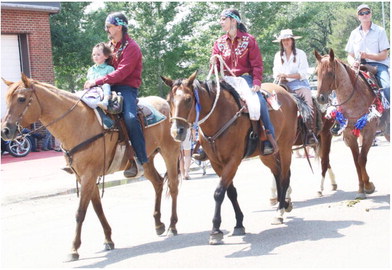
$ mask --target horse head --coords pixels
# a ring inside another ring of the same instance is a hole
[[[315,56],[317,60],[317,78],[318,82],[317,91],[317,101],[321,104],[325,104],[329,102],[329,96],[334,89],[335,79],[335,58],[333,50],[331,49],[328,55],[321,56],[315,49]]]
[[[161,77],[165,84],[171,88],[171,89],[168,95],[168,100],[170,105],[171,117],[170,119],[171,123],[171,135],[176,141],[181,142],[185,140],[188,131],[192,124],[196,119],[196,112],[195,108],[196,104],[196,100],[195,95],[193,89],[193,84],[197,75],[197,70],[189,78],[185,79],[174,80],[161,76]]]
[[[8,87],[6,99],[7,107],[7,111],[5,116],[2,121],[1,133],[1,137],[5,140],[11,140],[15,138],[18,134],[19,129],[35,122],[39,119],[40,115],[40,107],[38,102],[33,102],[36,98],[34,87],[34,81],[30,79],[24,74],[22,72],[22,80],[17,82],[11,82],[6,80],[2,78],[4,82]]]

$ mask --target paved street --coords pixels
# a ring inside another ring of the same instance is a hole
[[[64,262],[71,246],[75,225],[75,212],[78,204],[73,177],[59,170],[65,163],[60,153],[52,152],[44,158],[42,153],[32,153],[34,159],[20,160],[10,157],[2,157],[1,176],[1,267],[68,268],[84,267],[93,268],[152,268],[163,267],[200,268],[221,267],[230,268],[261,267],[265,268],[276,267],[390,267],[390,191],[391,169],[390,144],[378,136],[378,146],[372,147],[368,159],[368,171],[377,191],[361,202],[353,200],[357,189],[356,174],[350,152],[339,137],[334,140],[331,157],[331,163],[337,178],[338,190],[332,192],[327,178],[323,198],[317,196],[320,168],[312,158],[315,175],[311,173],[306,159],[293,157],[292,169],[293,211],[285,214],[284,224],[277,226],[270,225],[276,209],[269,205],[271,173],[256,159],[245,160],[241,165],[235,179],[240,205],[245,216],[244,223],[247,235],[231,237],[230,233],[236,223],[230,201],[225,199],[222,209],[222,230],[225,234],[224,245],[216,246],[207,245],[214,207],[213,193],[218,183],[218,179],[210,167],[203,177],[201,171],[195,165],[190,175],[192,180],[181,182],[178,205],[179,221],[177,227],[179,235],[175,237],[155,236],[153,216],[154,192],[150,182],[142,179],[126,184],[116,185],[120,182],[126,182],[119,173],[106,177],[107,186],[103,200],[103,207],[112,229],[116,250],[103,252],[103,231],[91,206],[83,226],[79,262]],[[162,221],[169,225],[171,200],[165,195],[162,204]],[[157,165],[163,173],[162,163],[158,160]]]

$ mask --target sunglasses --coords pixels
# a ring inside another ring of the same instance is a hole
[[[363,16],[364,15],[368,15],[372,12],[370,11],[362,11],[364,12],[359,12],[358,15]]]

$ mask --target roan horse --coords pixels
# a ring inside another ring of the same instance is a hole
[[[317,101],[322,104],[329,104],[329,96],[334,89],[336,93],[338,104],[334,106],[342,112],[348,123],[343,133],[345,143],[350,147],[358,175],[359,187],[356,198],[366,198],[366,194],[370,194],[374,192],[375,188],[374,184],[369,181],[369,176],[366,169],[367,156],[378,129],[383,130],[387,138],[389,138],[389,110],[384,113],[382,121],[377,118],[370,119],[360,132],[363,139],[361,149],[358,145],[357,137],[352,132],[359,119],[363,117],[377,101],[377,99],[374,93],[363,79],[355,71],[339,60],[335,58],[332,48],[328,55],[321,56],[316,50],[315,54],[318,64],[317,69],[318,85]]]
[[[211,81],[203,83],[196,80],[197,71],[188,78],[174,81],[168,78],[162,77],[163,81],[171,88],[168,97],[171,109],[172,135],[177,141],[183,141],[190,126],[196,121],[196,106],[200,106],[200,133],[201,145],[207,154],[213,168],[220,178],[220,182],[217,187],[214,194],[215,203],[215,211],[213,219],[213,227],[210,236],[210,244],[222,244],[223,233],[220,229],[221,221],[221,207],[226,191],[235,211],[236,224],[233,235],[242,235],[246,233],[243,224],[243,214],[237,200],[237,192],[232,181],[245,154],[248,134],[251,128],[251,123],[248,116],[242,113],[232,94],[228,91],[227,85],[220,83],[222,90],[217,96],[217,84]],[[270,169],[275,178],[278,189],[278,198],[279,204],[276,218],[274,219],[273,224],[281,224],[283,220],[283,212],[292,210],[292,204],[285,200],[286,193],[290,180],[290,168],[292,153],[292,148],[295,138],[297,126],[297,105],[295,99],[281,87],[275,84],[265,83],[261,88],[271,92],[275,90],[282,105],[280,109],[270,113],[271,120],[274,125],[279,150],[278,155],[260,156],[261,161]],[[259,146],[251,156],[261,155]],[[226,124],[235,116],[239,117],[230,125]],[[222,126],[225,130],[222,133]]]
[[[63,149],[68,150],[98,134],[104,135],[73,154],[73,165],[80,187],[80,200],[76,215],[76,233],[72,245],[70,260],[75,260],[79,258],[78,250],[81,244],[81,229],[90,200],[104,230],[105,239],[104,244],[106,250],[114,249],[114,244],[111,238],[111,228],[104,214],[98,187],[96,183],[98,177],[115,171],[108,171],[115,154],[119,133],[115,130],[106,133],[97,120],[94,111],[86,105],[74,94],[58,89],[51,85],[27,78],[23,73],[22,80],[15,83],[3,80],[9,87],[7,95],[8,112],[2,123],[1,137],[7,140],[12,140],[17,134],[19,128],[40,120],[62,144]],[[155,226],[158,236],[165,231],[165,226],[161,221],[161,197],[163,189],[164,180],[154,167],[154,158],[158,151],[166,162],[168,185],[172,199],[172,212],[169,233],[177,234],[176,226],[177,220],[178,172],[178,161],[180,150],[180,144],[174,141],[170,134],[170,125],[168,117],[170,110],[168,103],[164,99],[157,97],[147,97],[148,101],[159,111],[168,118],[154,126],[145,129],[146,149],[148,157],[148,162],[144,164],[144,174],[152,183],[156,193],[154,213]],[[120,157],[122,160],[117,170],[125,170],[128,157]]]

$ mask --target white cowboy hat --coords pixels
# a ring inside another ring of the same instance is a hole
[[[276,39],[276,40],[271,41],[274,42],[279,42],[283,39],[293,38],[294,39],[299,39],[303,37],[301,36],[294,36],[292,30],[290,29],[283,29],[285,30],[281,30],[280,34]]]

